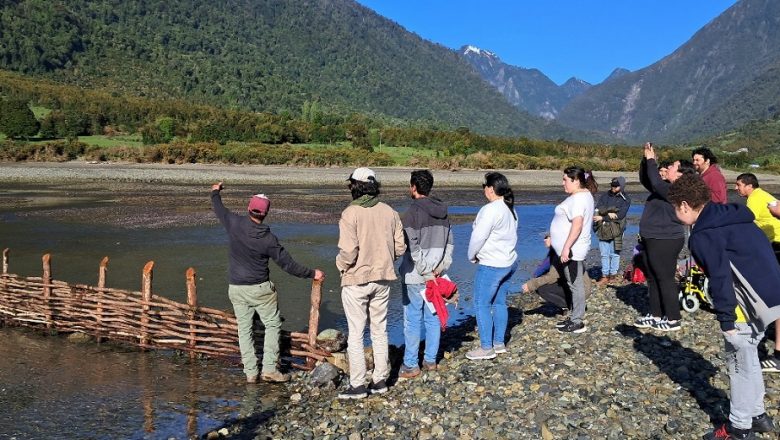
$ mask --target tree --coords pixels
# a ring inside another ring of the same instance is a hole
[[[4,133],[8,138],[28,138],[36,135],[39,130],[39,124],[33,113],[25,101],[15,100],[6,101],[0,99],[0,132]]]

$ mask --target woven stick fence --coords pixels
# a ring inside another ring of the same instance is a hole
[[[24,277],[9,273],[9,249],[4,249],[2,257],[2,273],[0,277],[0,320],[7,324],[50,329],[60,332],[79,332],[92,335],[98,340],[112,340],[133,344],[145,349],[173,349],[189,352],[192,358],[198,353],[213,357],[235,359],[240,358],[236,320],[234,314],[211,308],[198,306],[194,268],[186,270],[187,305],[152,294],[153,261],[149,261],[143,268],[140,292],[117,289],[106,287],[106,275],[109,259],[105,256],[99,266],[98,285],[71,284],[52,279],[50,253],[42,256],[42,277]],[[319,308],[321,300],[321,281],[313,281],[311,295],[312,302],[308,333],[283,332],[281,344],[283,355],[304,358],[304,363],[292,362],[293,367],[306,370],[312,369],[317,361],[332,356],[330,352],[318,346],[316,342],[319,320]],[[254,328],[256,348],[262,348],[262,329]]]

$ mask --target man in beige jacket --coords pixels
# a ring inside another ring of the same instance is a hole
[[[374,172],[367,168],[357,168],[348,178],[353,201],[342,213],[339,223],[339,253],[336,258],[336,265],[341,275],[342,301],[348,324],[348,352],[350,375],[350,387],[338,396],[342,399],[362,399],[370,393],[382,393],[387,391],[386,380],[388,376],[388,343],[386,320],[389,298],[389,283],[397,278],[395,273],[393,261],[403,255],[406,248],[399,214],[386,204],[379,201],[380,185]],[[369,321],[374,360],[374,369],[371,383],[366,387],[366,366],[364,352],[363,336],[367,320]]]

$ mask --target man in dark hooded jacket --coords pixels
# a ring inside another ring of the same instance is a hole
[[[275,285],[269,279],[268,259],[272,259],[285,271],[297,277],[321,280],[325,277],[320,269],[309,269],[295,262],[268,227],[263,222],[270,207],[270,200],[262,194],[254,195],[248,205],[248,215],[239,215],[231,212],[223,205],[220,193],[223,187],[222,182],[212,185],[211,200],[214,212],[227,231],[229,240],[229,295],[236,317],[241,355],[248,383],[257,382],[258,371],[252,327],[254,314],[258,314],[265,328],[263,354],[262,379],[271,382],[285,382],[289,380],[289,375],[280,373],[277,368],[281,322]]]
[[[595,206],[596,212],[593,218],[594,223],[593,227],[599,240],[599,246],[602,262],[602,271],[603,277],[599,281],[600,286],[619,280],[620,253],[622,249],[623,234],[626,226],[626,216],[631,204],[631,199],[625,192],[625,178],[621,176],[612,179],[609,190],[601,196]]]
[[[731,393],[729,422],[705,436],[704,439],[754,439],[754,432],[769,432],[774,430],[773,422],[765,412],[763,399],[765,390],[757,348],[768,325],[780,317],[780,292],[776,289],[780,282],[780,270],[767,237],[755,224],[752,212],[745,205],[729,204],[723,205],[712,202],[708,185],[698,176],[684,175],[673,183],[668,193],[668,199],[674,206],[677,217],[684,224],[693,226],[689,240],[690,253],[709,279],[709,290],[724,339]]]
[[[421,323],[425,328],[425,345],[423,368],[430,370],[435,370],[440,337],[440,323],[431,306],[425,299],[425,288],[426,282],[444,274],[452,262],[453,242],[446,204],[436,198],[429,196],[434,182],[433,175],[427,170],[418,170],[411,173],[409,189],[413,202],[402,218],[405,239],[407,246],[399,271],[403,278],[402,288],[403,292],[405,345],[404,363],[399,372],[399,377],[412,378],[420,374],[418,352],[420,343]]]

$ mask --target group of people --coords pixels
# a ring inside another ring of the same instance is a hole
[[[658,164],[652,143],[644,146],[639,182],[650,192],[639,224],[651,311],[635,321],[634,326],[672,332],[681,328],[676,272],[678,257],[688,235],[690,253],[710,280],[709,291],[724,336],[732,394],[729,422],[706,438],[746,438],[774,427],[763,406],[764,387],[757,349],[767,325],[780,318],[780,294],[773,289],[780,281],[780,207],[772,196],[760,189],[752,173],[738,176],[735,190],[748,199],[748,206],[726,203],[725,180],[708,148],[695,150],[691,159]],[[386,319],[391,283],[397,279],[393,263],[399,258],[404,314],[405,351],[399,377],[414,378],[424,370],[436,370],[441,327],[446,324],[446,309],[440,305],[455,289],[445,274],[452,263],[453,239],[446,203],[430,195],[435,180],[429,170],[412,171],[408,188],[412,203],[403,216],[379,200],[380,184],[373,169],[357,168],[347,178],[352,201],[340,216],[337,264],[341,281],[341,298],[348,325],[349,386],[338,398],[359,399],[373,393],[386,393],[389,370]],[[591,286],[583,265],[591,245],[591,231],[597,234],[602,259],[603,285],[617,280],[625,219],[631,203],[622,177],[611,180],[610,189],[595,204],[596,182],[591,172],[574,165],[563,170],[562,184],[568,197],[556,207],[545,242],[550,249],[546,265],[534,275],[547,271],[545,283],[536,278],[523,285],[523,292],[536,291],[545,299],[570,311],[567,317],[555,325],[561,333],[585,333],[585,302]],[[296,264],[263,221],[270,207],[270,200],[261,194],[251,197],[246,217],[231,213],[221,203],[221,182],[212,186],[212,201],[215,213],[228,232],[230,244],[230,276],[229,295],[236,314],[242,360],[248,382],[290,380],[277,369],[280,320],[275,287],[268,277],[268,258],[293,276],[323,280],[324,272]],[[476,265],[473,298],[480,344],[465,355],[470,360],[486,360],[508,351],[505,343],[508,315],[506,299],[510,281],[517,269],[516,253],[518,221],[512,188],[503,173],[487,172],[482,185],[487,202],[476,215],[468,248],[468,259]],[[256,311],[266,327],[262,372],[258,370],[252,335],[252,316]],[[373,349],[374,370],[368,385],[363,336],[368,323]],[[764,362],[765,371],[780,371],[780,341],[773,357]],[[425,345],[421,364],[418,353],[424,329]]]

